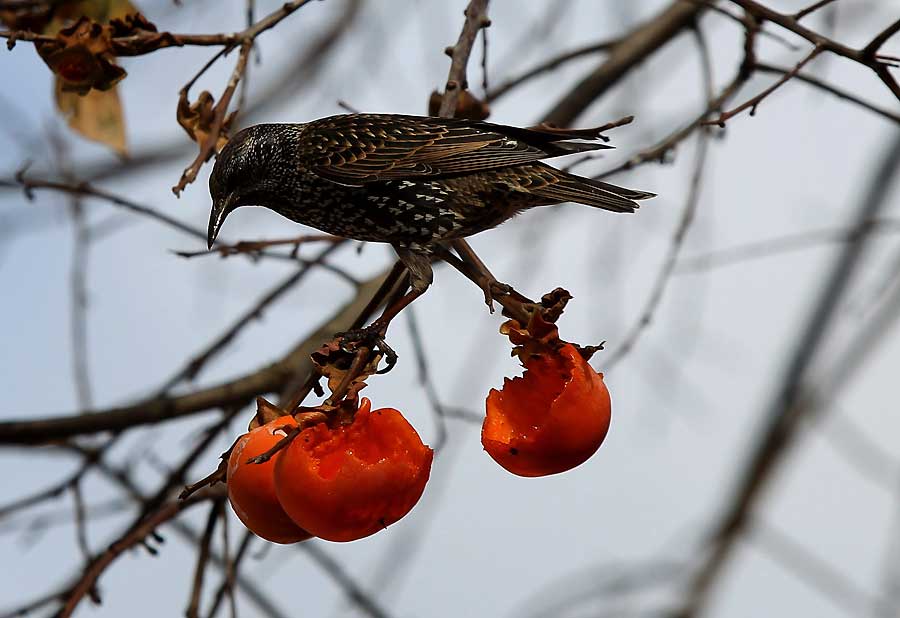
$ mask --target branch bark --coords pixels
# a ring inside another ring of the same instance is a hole
[[[74,436],[108,431],[117,432],[166,421],[216,408],[245,403],[257,396],[277,391],[296,375],[312,369],[309,355],[335,332],[349,329],[355,319],[384,278],[383,274],[366,281],[358,289],[353,299],[342,307],[333,317],[276,362],[238,378],[218,385],[181,396],[153,398],[130,405],[72,415],[53,417],[36,420],[23,419],[0,423],[0,444],[32,444],[63,440]]]
[[[816,410],[809,400],[808,370],[829,332],[829,328],[846,291],[856,273],[866,246],[866,234],[860,233],[854,242],[847,243],[828,274],[812,308],[771,401],[761,415],[766,420],[747,462],[739,471],[735,490],[711,530],[709,537],[710,548],[690,584],[684,605],[675,615],[679,618],[686,618],[700,615],[708,604],[713,585],[723,572],[739,538],[749,529],[753,508],[768,488],[795,439],[803,421]],[[864,229],[873,218],[877,218],[887,205],[888,190],[900,167],[900,135],[896,135],[884,156],[854,214],[852,227]]]
[[[705,9],[703,5],[685,0],[676,0],[661,12],[623,36],[610,50],[606,60],[561,98],[544,116],[546,122],[561,126],[570,126],[589,105],[613,86],[637,65],[689,27]]]

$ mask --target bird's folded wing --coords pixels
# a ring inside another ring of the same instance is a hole
[[[304,130],[304,137],[313,150],[312,171],[324,178],[340,183],[354,185],[377,181],[411,179],[462,174],[522,164],[550,157],[607,147],[601,144],[562,141],[573,137],[563,133],[520,128],[461,120],[411,116],[367,114],[351,114],[326,118],[309,123]]]

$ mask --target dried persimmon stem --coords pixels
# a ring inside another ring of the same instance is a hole
[[[247,464],[261,464],[268,461],[278,452],[286,447],[300,434],[303,429],[304,428],[299,425],[290,429],[287,434],[269,449],[263,453],[247,460]]]
[[[219,465],[216,470],[193,484],[186,485],[179,495],[179,500],[184,500],[199,490],[205,487],[214,485],[221,482],[225,482],[226,478],[226,470],[227,464],[225,459]]]

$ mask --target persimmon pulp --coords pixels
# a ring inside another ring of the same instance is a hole
[[[608,431],[611,414],[610,397],[601,375],[594,371],[570,343],[561,347],[526,359],[524,376],[504,380],[502,390],[491,389],[486,402],[486,415],[482,430],[482,444],[490,456],[505,469],[516,475],[530,477],[556,474],[576,467],[592,456],[602,443]]]
[[[228,494],[233,510],[245,526],[258,536],[272,542],[284,544],[294,543],[311,538],[309,533],[296,525],[279,504],[276,494],[274,475],[275,464],[283,451],[278,452],[268,462],[252,465],[248,460],[264,453],[286,435],[284,429],[296,428],[297,422],[290,416],[284,416],[255,429],[241,437],[236,443],[229,457],[226,475]]]
[[[423,443],[414,429],[398,410],[387,408],[370,411],[371,403],[364,397],[352,423],[332,428],[323,423],[305,429],[282,453],[275,466],[275,486],[279,502],[294,523],[318,537],[332,541],[350,541],[366,537],[396,522],[408,513],[420,499],[430,474],[433,451]]]

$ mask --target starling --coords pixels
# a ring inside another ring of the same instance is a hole
[[[208,231],[210,249],[227,215],[240,205],[262,205],[294,221],[334,235],[364,241],[391,243],[410,273],[412,290],[421,293],[432,281],[430,256],[448,242],[491,229],[528,208],[571,201],[615,212],[634,212],[638,200],[654,197],[653,193],[628,189],[561,171],[542,163],[541,159],[606,148],[602,143],[581,141],[599,138],[599,130],[566,130],[543,127],[521,128],[460,119],[381,114],[348,114],[329,117],[303,124],[266,124],[251,126],[234,135],[218,156],[208,184],[213,202]]]

